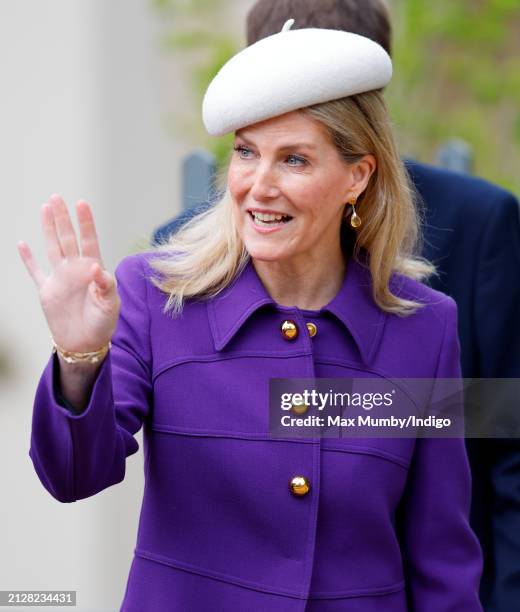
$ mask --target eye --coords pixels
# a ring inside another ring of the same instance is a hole
[[[243,145],[238,145],[233,147],[234,151],[238,152],[240,157],[243,159],[247,159],[251,158],[246,155],[248,153],[252,153],[252,151],[248,148]]]
[[[289,163],[290,166],[302,166],[307,164],[308,163],[306,159],[297,155],[292,154],[287,156],[287,160],[295,162],[296,163]]]

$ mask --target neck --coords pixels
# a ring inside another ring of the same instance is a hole
[[[289,260],[278,261],[252,260],[253,265],[262,283],[270,295],[278,305],[311,310],[318,310],[330,302],[339,291],[343,283],[346,270],[346,259],[340,248],[337,250],[315,261],[311,254]]]

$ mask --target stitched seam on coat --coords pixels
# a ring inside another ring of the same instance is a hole
[[[259,583],[255,583],[245,580],[236,577],[189,564],[178,560],[153,553],[137,548],[134,551],[136,555],[151,561],[159,563],[202,576],[247,588],[252,590],[281,595],[294,598],[302,599],[298,592],[289,590],[284,590],[277,587],[273,587]]]
[[[380,320],[377,324],[373,324],[378,328],[374,331],[373,340],[369,349],[367,353],[367,362],[372,362],[374,358],[377,349],[381,342],[382,336],[387,323],[388,318],[387,313],[381,313]]]
[[[191,437],[203,437],[237,439],[255,442],[259,441],[274,442],[289,442],[301,444],[311,444],[318,445],[320,440],[285,438],[273,438],[268,435],[262,433],[234,432],[223,432],[216,430],[199,430],[187,429],[165,425],[152,425],[151,430],[158,433],[163,433],[173,435],[181,435]],[[410,466],[410,462],[403,458],[386,451],[372,447],[364,446],[347,447],[343,446],[334,447],[333,442],[329,448],[321,446],[321,450],[325,452],[340,452],[354,454],[364,454],[382,458],[397,464],[406,469]]]
[[[402,458],[385,451],[378,449],[369,447],[349,448],[338,447],[326,448],[321,447],[323,451],[338,452],[354,454],[361,454],[379,457],[394,463],[403,468],[408,469],[410,462]]]
[[[341,360],[335,360],[334,357],[317,361],[321,365],[336,365],[342,367],[346,367],[358,370],[362,372],[369,372],[377,376],[395,384],[402,390],[414,405],[418,411],[419,414],[422,414],[420,409],[412,393],[408,391],[405,385],[396,383],[398,381],[406,380],[383,372],[357,366],[353,366]],[[323,377],[326,378],[335,378],[333,377]]]
[[[150,430],[160,433],[198,437],[233,438],[255,441],[282,442],[290,442],[302,444],[317,444],[319,440],[307,439],[302,439],[279,437],[274,438],[268,434],[260,432],[233,432],[218,430],[202,430],[204,429],[195,430],[191,428],[176,427],[165,424],[153,424]]]
[[[145,559],[210,578],[233,584],[253,590],[258,591],[286,596],[297,599],[306,599],[307,596],[302,597],[297,592],[243,580],[239,578],[218,572],[196,566],[168,557],[137,548],[135,548],[135,555]],[[313,593],[307,597],[312,598],[324,599],[331,598],[346,598],[388,594],[404,589],[404,580],[397,583],[375,587],[370,587],[358,589],[353,589],[341,592],[339,591],[329,593],[325,592]]]
[[[448,325],[449,314],[449,310],[446,309],[443,329],[442,336],[437,357],[434,376],[432,377],[435,381],[438,377],[438,371],[440,366],[441,358],[444,352],[444,348],[445,344]],[[433,383],[430,392],[427,405],[429,406],[431,402],[431,398],[435,387],[435,383]]]
[[[304,551],[304,561],[302,571],[302,589],[301,593],[302,597],[306,599],[309,593],[311,587],[315,553],[315,543],[317,535],[317,516],[319,508],[320,475],[319,471],[321,455],[320,451],[321,443],[321,439],[317,438],[317,447],[312,447],[312,473],[311,480],[317,484],[311,490],[311,510],[308,514],[307,525],[307,539]],[[309,335],[304,334],[302,338],[303,346],[308,350],[309,355],[305,360],[307,378],[314,379],[316,376],[314,358],[314,346]],[[300,328],[305,330],[305,320],[301,313],[297,311],[296,319]]]
[[[185,363],[211,362],[235,359],[240,359],[245,357],[254,358],[269,358],[284,359],[300,357],[312,356],[312,353],[299,351],[292,353],[281,354],[275,351],[264,351],[252,352],[249,351],[245,352],[235,353],[228,355],[217,354],[203,355],[196,355],[177,358],[161,367],[152,377],[153,382],[163,373],[172,368]]]
[[[144,418],[144,423],[140,424],[143,428],[143,445],[145,445],[144,439],[146,426],[150,412],[153,412],[153,406],[149,405],[153,403],[153,399],[155,395],[153,372],[153,353],[151,327],[151,316],[149,296],[148,278],[145,274],[142,262],[140,259],[141,270],[144,277],[145,291],[145,300],[148,317],[148,330],[149,346],[150,364],[147,368],[147,371],[150,383],[149,393],[147,394],[148,408],[149,408],[148,413]],[[149,475],[151,452],[151,445],[146,443],[147,449],[147,453],[144,459],[146,467],[144,493],[145,496],[149,479]],[[126,475],[126,457],[124,463]]]
[[[312,469],[313,473],[312,477],[316,485],[311,490],[312,499],[311,504],[312,511],[308,513],[308,534],[306,550],[308,550],[309,559],[304,564],[304,580],[305,588],[302,594],[306,599],[309,594],[311,586],[315,557],[315,553],[317,534],[317,527],[319,508],[319,497],[321,478],[320,470],[321,462],[321,439],[318,439],[316,447],[312,448]]]
[[[316,360],[316,363],[322,365],[336,365],[357,370],[362,372],[366,372],[371,373],[379,377],[384,378],[388,380],[392,380],[396,379],[396,376],[384,371],[385,370],[371,368],[359,363],[350,362],[346,360],[342,359],[337,359],[333,357],[323,357]]]
[[[380,596],[388,595],[394,593],[404,590],[405,586],[405,581],[403,580],[397,583],[372,590],[371,589],[365,590],[368,592],[360,592],[346,595],[341,592],[334,592],[330,593],[324,592],[311,593],[308,598],[311,599],[337,599],[361,597]]]
[[[145,289],[145,303],[148,316],[147,315],[148,323],[148,347],[150,359],[150,364],[146,365],[146,369],[151,380],[152,377],[153,369],[153,352],[151,342],[152,335],[151,334],[151,314],[149,304],[149,295],[148,278],[144,270],[143,266],[143,262],[141,258],[139,258],[139,262],[140,266]]]

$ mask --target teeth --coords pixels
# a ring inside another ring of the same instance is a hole
[[[279,214],[267,213],[263,213],[255,211],[250,211],[254,219],[258,224],[265,224],[277,222],[281,222],[284,219],[288,219],[289,217],[285,215]]]
[[[264,213],[253,211],[253,216],[257,219],[267,222],[272,221],[278,221],[282,220],[283,216],[283,215],[272,214]]]

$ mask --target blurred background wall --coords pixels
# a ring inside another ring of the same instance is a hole
[[[143,486],[142,451],[128,459],[125,481],[91,498],[71,504],[60,504],[41,487],[28,456],[32,405],[37,382],[51,351],[50,339],[34,285],[17,254],[16,242],[27,241],[42,269],[49,271],[40,222],[40,205],[55,191],[65,198],[77,228],[74,207],[76,199],[86,198],[93,206],[105,265],[112,271],[120,258],[144,245],[155,227],[178,211],[180,160],[194,145],[181,133],[175,136],[169,126],[171,116],[193,103],[189,80],[189,56],[165,52],[164,41],[172,27],[159,8],[148,0],[51,0],[39,1],[0,2],[0,59],[2,90],[0,101],[1,232],[0,247],[5,267],[0,313],[0,589],[65,589],[77,591],[78,610],[117,610],[121,602],[134,547]],[[241,44],[243,13],[248,3],[243,1],[215,16],[219,21],[208,25],[217,29],[236,23],[237,44]]]
[[[1,204],[0,247],[5,270],[0,307],[0,589],[76,589],[79,610],[116,610],[121,603],[135,540],[142,492],[142,452],[128,459],[125,481],[87,500],[65,505],[54,500],[40,485],[28,455],[32,403],[39,376],[50,355],[51,344],[35,288],[16,252],[16,241],[27,240],[42,268],[48,269],[39,216],[41,204],[55,191],[64,197],[73,216],[75,200],[85,198],[93,205],[105,265],[111,270],[123,256],[145,246],[153,229],[180,210],[180,160],[195,147],[209,148],[222,162],[228,144],[226,139],[208,139],[199,118],[202,93],[217,68],[245,42],[244,18],[253,0],[60,0],[4,2],[0,2],[0,59],[2,86],[0,121]],[[520,0],[440,0],[434,3],[418,0],[391,0],[395,29],[395,77],[386,94],[402,152],[433,163],[436,149],[447,138],[462,138],[474,149],[475,172],[520,194],[518,164],[520,157]]]

